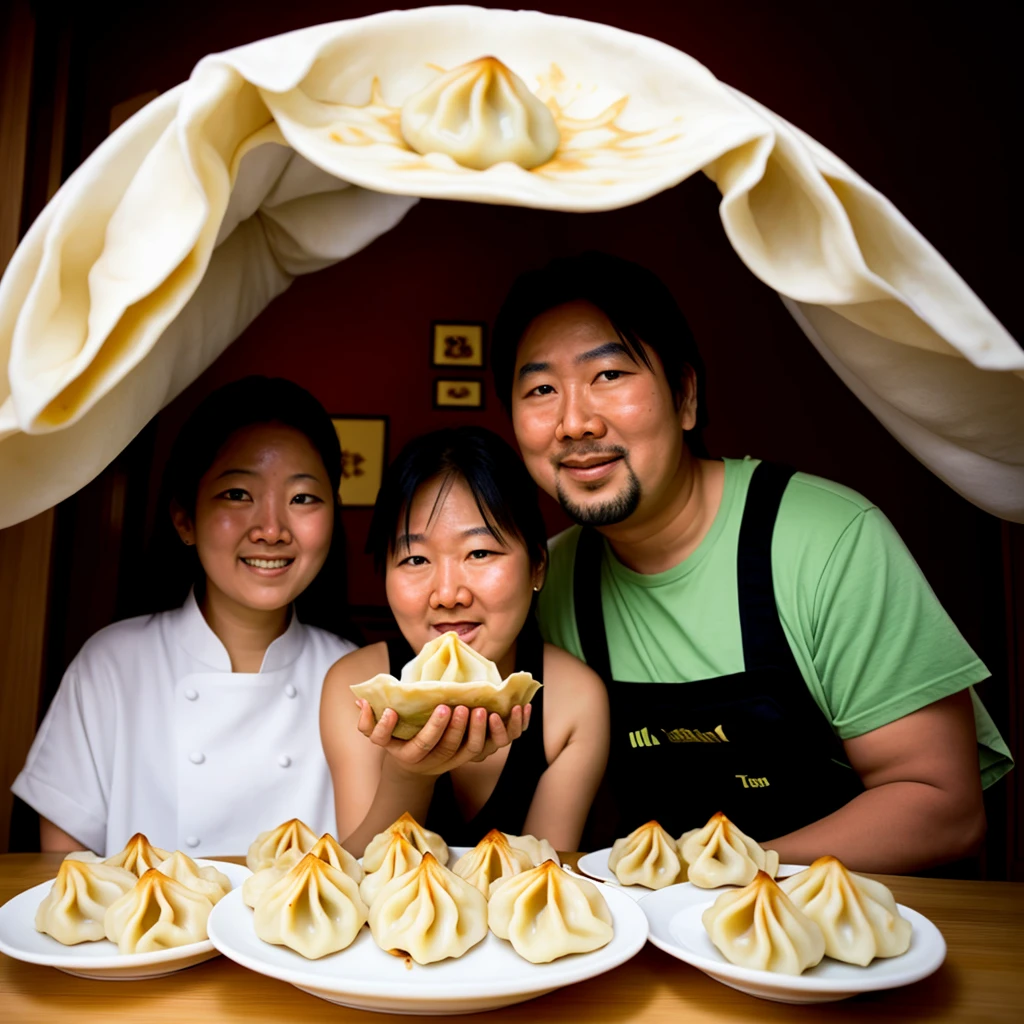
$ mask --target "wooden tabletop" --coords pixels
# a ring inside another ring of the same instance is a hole
[[[798,1006],[768,1002],[735,991],[648,944],[635,958],[609,973],[519,1005],[489,1012],[487,1020],[500,1024],[555,1021],[661,1024],[756,1021],[819,1022],[965,1022],[1024,1022],[1024,884],[877,876],[891,888],[898,901],[923,913],[940,928],[948,945],[948,958],[936,974],[914,985],[833,1003]],[[76,978],[54,969],[18,962],[0,954],[0,1019],[6,1024],[37,1022],[48,1024],[123,1021],[172,1022],[326,1022],[341,1024],[409,1019],[349,1009],[318,999],[287,984],[250,972],[222,956],[158,980],[101,982]],[[0,856],[0,904],[29,887],[56,876],[60,854],[10,854]],[[467,1017],[437,1017],[438,1021],[466,1021]]]

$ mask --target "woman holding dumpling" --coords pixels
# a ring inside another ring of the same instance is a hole
[[[534,618],[535,595],[543,585],[547,557],[546,532],[533,483],[513,449],[496,435],[482,428],[468,427],[433,432],[409,443],[386,472],[374,512],[368,545],[385,574],[387,596],[405,643],[374,644],[345,656],[332,668],[324,685],[320,729],[334,784],[339,836],[349,850],[359,855],[369,840],[407,811],[454,845],[474,845],[491,828],[545,838],[557,849],[576,849],[608,756],[608,710],[605,689],[595,673],[569,654],[542,642]],[[481,708],[439,706],[415,737],[402,741],[391,736],[399,718],[390,708],[376,721],[367,701],[356,701],[349,687],[385,672],[399,677],[403,665],[428,643],[449,631],[497,666],[500,677],[527,670],[544,683],[530,705],[514,708],[507,721]]]

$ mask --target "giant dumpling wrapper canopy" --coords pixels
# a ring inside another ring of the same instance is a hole
[[[203,58],[188,81],[156,99],[111,135],[70,177],[24,237],[0,284],[0,493],[0,527],[21,521],[62,500],[97,475],[156,413],[198,376],[295,277],[343,260],[395,226],[419,196],[582,212],[635,204],[703,170],[722,191],[721,218],[729,240],[752,273],[778,292],[807,336],[844,382],[909,451],[958,492],[996,515],[1024,522],[1024,353],[958,275],[892,205],[835,156],[769,110],[727,86],[686,54],[651,39],[594,23],[531,12],[449,6],[391,12],[304,29]],[[458,73],[456,92],[436,89],[437,109],[429,108],[432,84],[466,63],[494,70],[494,56],[518,78],[497,74],[514,123],[518,100],[541,145],[547,130],[515,82],[522,82],[551,112],[559,136],[554,156],[529,170],[507,160],[478,170],[416,138],[421,154],[402,135],[403,122],[470,111],[479,92]]]

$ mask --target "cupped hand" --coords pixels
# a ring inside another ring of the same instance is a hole
[[[452,770],[469,761],[481,761],[519,737],[529,724],[531,707],[514,706],[506,724],[497,713],[488,714],[485,708],[450,707],[440,704],[418,733],[407,740],[396,739],[391,734],[398,722],[398,714],[391,709],[386,709],[377,722],[368,701],[358,700],[360,712],[357,728],[372,742],[384,748],[395,760],[396,766],[413,775],[439,775]]]

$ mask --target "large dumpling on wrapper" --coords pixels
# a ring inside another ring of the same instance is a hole
[[[782,881],[779,886],[799,908],[821,928],[825,939],[825,953],[831,958],[865,967],[876,957],[893,957],[905,953],[910,947],[912,927],[900,914],[895,900],[888,888],[880,882],[852,873],[836,857],[826,856],[814,861],[809,868]]]
[[[494,57],[487,56],[450,70],[404,102],[401,114],[401,133],[406,143],[420,154],[443,153],[462,165],[477,170],[484,170],[498,163],[510,162],[529,170],[549,161],[558,149],[561,134],[550,110],[511,69]]]
[[[527,672],[512,673],[503,682],[495,664],[464,643],[453,630],[425,645],[417,656],[403,667],[400,680],[384,672],[367,681],[350,686],[354,696],[368,701],[378,721],[388,707],[398,714],[398,723],[391,734],[397,739],[410,739],[424,726],[437,706],[482,707],[507,719],[513,707],[529,703],[541,685]]]

